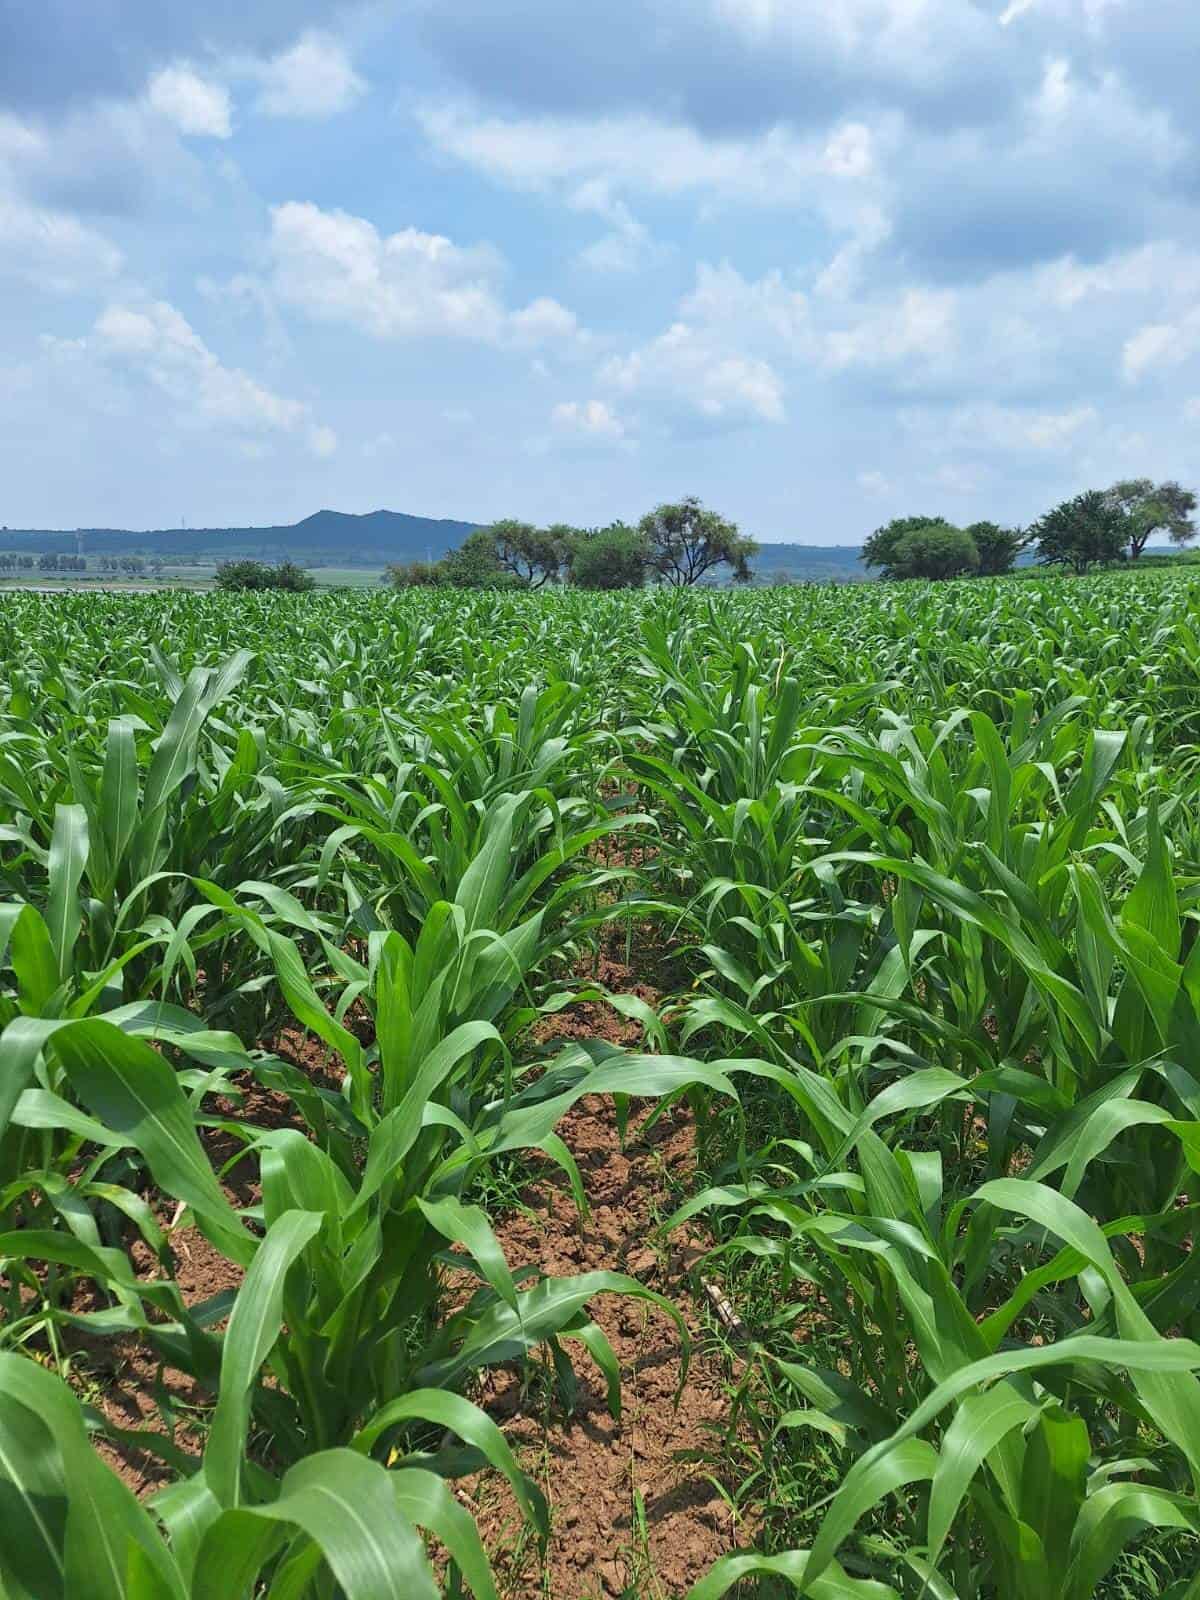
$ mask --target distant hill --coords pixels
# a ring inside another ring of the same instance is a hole
[[[428,553],[436,559],[458,544],[479,524],[446,519],[430,519],[384,510],[359,515],[322,510],[293,525],[240,528],[169,529],[138,532],[115,529],[88,528],[74,531],[0,529],[0,549],[18,553],[75,553],[79,541],[85,554],[137,554],[166,559],[221,559],[237,556],[368,566],[399,560],[424,559]]]
[[[264,527],[166,529],[141,532],[108,528],[87,528],[74,531],[0,528],[0,550],[23,554],[74,554],[79,546],[85,555],[134,554],[171,561],[216,560],[243,556],[341,566],[377,566],[395,561],[438,558],[461,543],[480,524],[450,519],[429,519],[387,510],[352,515],[324,509],[295,524]],[[755,572],[766,581],[776,574],[805,579],[864,578],[859,547],[764,543],[754,563]]]
[[[823,580],[862,580],[871,576],[861,563],[861,546],[816,546],[797,544],[762,543],[752,565],[758,579],[768,581],[777,573],[792,579]]]

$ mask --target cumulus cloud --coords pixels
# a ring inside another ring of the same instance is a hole
[[[1137,241],[1149,207],[1168,208],[1191,183],[1191,141],[1164,107],[1123,76],[1123,63],[1076,60],[1079,8],[1049,35],[1062,49],[1032,49],[978,7],[940,0],[847,0],[837,7],[729,3],[683,10],[660,0],[627,0],[606,11],[604,29],[612,32],[641,12],[648,39],[674,43],[654,88],[630,105],[627,73],[614,83],[597,70],[591,87],[602,105],[577,96],[568,109],[556,102],[564,71],[544,98],[536,84],[479,82],[482,98],[418,106],[418,121],[435,149],[504,184],[570,197],[579,184],[655,204],[692,194],[700,205],[801,211],[852,242],[841,247],[830,284],[858,275],[871,252],[885,245],[881,271],[917,262],[925,274],[946,280],[1055,259],[1069,250],[1094,262]],[[744,116],[706,116],[687,94],[695,63],[683,46],[702,37],[746,103]],[[842,64],[844,93],[803,98],[795,73],[822,56]],[[757,73],[778,70],[785,61],[794,68],[786,107],[753,90]],[[627,237],[617,228],[594,246],[602,262],[638,263]],[[455,38],[462,4],[429,26],[436,38]],[[553,33],[536,0],[523,0],[523,9]],[[1122,192],[1140,196],[1137,206],[1112,201]],[[736,61],[743,46],[754,61]]]
[[[1122,354],[1122,370],[1127,381],[1134,383],[1151,374],[1180,366],[1191,359],[1200,349],[1200,306],[1175,320],[1150,323],[1140,328],[1126,340]]]
[[[859,472],[856,480],[860,489],[865,493],[873,497],[882,498],[888,495],[891,491],[891,485],[886,475],[877,470],[868,470]]]
[[[840,0],[837,5],[759,0],[617,0],[587,18],[550,0],[511,0],[501,9],[485,0],[417,0],[425,39],[453,75],[483,96],[555,112],[570,108],[587,113],[669,102],[693,125],[711,131],[745,128],[784,117],[820,123],[834,107],[876,104],[885,93],[924,121],[943,121],[954,114],[989,120],[1011,97],[1016,53],[999,47],[1005,36],[983,8],[953,0]]]
[[[1059,412],[972,404],[955,410],[943,427],[947,441],[956,445],[1009,453],[1032,451],[1049,453],[1060,452],[1076,445],[1081,435],[1092,431],[1099,420],[1099,413],[1093,405],[1081,405]]]
[[[826,134],[803,136],[783,122],[752,136],[707,136],[688,124],[639,113],[592,120],[575,117],[509,117],[484,113],[466,103],[419,106],[416,116],[426,136],[438,151],[505,183],[533,189],[588,182],[604,184],[606,190],[670,196],[695,191],[710,191],[742,203],[782,206],[823,178],[847,181],[868,175],[874,159],[871,130],[858,123],[836,125]]]
[[[752,423],[782,423],[785,419],[784,387],[781,378],[768,361],[727,348],[708,332],[681,321],[647,344],[623,356],[609,358],[599,373],[601,382],[624,394],[649,396],[662,415],[678,425],[693,426],[701,424],[707,429],[720,430]]]
[[[91,288],[117,276],[124,262],[121,250],[98,231],[86,226],[70,214],[28,204],[19,198],[0,191],[0,237],[4,242],[0,257],[0,279],[19,279],[41,291],[67,295]]]
[[[572,401],[560,403],[553,408],[551,419],[555,427],[563,432],[599,440],[618,441],[624,439],[626,432],[625,425],[606,403],[596,399],[584,402]]]
[[[345,111],[365,93],[367,84],[354,68],[345,47],[332,35],[316,30],[309,30],[287,49],[265,61],[249,64],[245,70],[261,84],[256,109],[268,116],[286,118],[323,118]]]
[[[323,458],[335,452],[338,443],[332,430],[313,421],[309,405],[274,392],[242,370],[224,365],[174,306],[162,300],[141,305],[111,304],[102,311],[88,337],[76,348],[150,385],[171,403],[178,418],[185,423],[253,433],[293,434],[303,438],[313,454]]]
[[[329,20],[342,8],[338,0],[208,0],[181,0],[138,7],[135,26],[121,0],[37,0],[34,4],[0,6],[0,102],[16,107],[50,109],[106,97],[133,96],[139,92],[151,72],[176,59],[218,58],[237,52],[267,57],[281,49],[303,28]]]
[[[274,289],[282,300],[319,320],[346,323],[380,340],[447,337],[526,348],[570,341],[579,333],[575,315],[552,298],[542,296],[523,308],[507,309],[497,288],[502,263],[489,247],[460,247],[446,237],[408,228],[384,237],[368,220],[342,211],[326,211],[309,202],[290,202],[273,208],[270,245]]]
[[[51,204],[41,203],[28,192],[27,175],[50,157],[50,142],[44,133],[11,116],[0,115],[0,273],[0,281],[18,282],[42,292],[69,294],[106,284],[117,276],[125,262],[122,251],[105,234],[88,225],[70,211]]]
[[[232,107],[228,90],[221,84],[205,78],[185,63],[164,68],[152,76],[147,87],[147,101],[152,111],[166,118],[185,135],[226,139],[232,136]]]
[[[916,364],[944,362],[952,353],[956,342],[956,298],[950,293],[914,287],[903,292],[896,301],[857,317],[852,325],[831,330],[824,336],[823,347],[827,364],[834,370],[892,366],[909,360]]]

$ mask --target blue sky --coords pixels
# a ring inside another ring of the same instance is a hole
[[[152,8],[105,0],[12,0],[0,10],[0,521],[10,526],[236,524],[290,521],[320,507],[597,523],[695,492],[763,539],[856,543],[888,516],[919,512],[1026,523],[1060,497],[1131,474],[1190,478],[1200,436],[1200,9],[1188,0],[613,0],[369,0],[180,0]]]

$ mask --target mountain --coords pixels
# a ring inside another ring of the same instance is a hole
[[[375,567],[391,562],[440,557],[459,544],[480,524],[450,519],[429,519],[387,510],[350,514],[324,509],[292,525],[231,528],[168,529],[139,532],[107,528],[89,528],[72,531],[0,529],[0,550],[21,554],[75,554],[78,548],[86,555],[134,554],[171,561],[207,561],[246,556],[270,560],[291,559],[304,564]],[[778,574],[794,579],[852,579],[865,577],[858,547],[763,543],[753,568],[765,581]]]
[[[479,524],[447,519],[430,519],[384,510],[357,515],[324,509],[292,525],[249,528],[166,529],[142,532],[95,528],[66,531],[0,529],[0,549],[18,553],[74,554],[80,546],[85,554],[136,554],[167,559],[221,559],[239,556],[373,566],[392,561],[439,557],[462,542]]]
[[[753,559],[753,570],[759,579],[769,581],[776,574],[792,579],[853,581],[865,579],[871,576],[861,563],[861,546],[814,546],[785,543],[760,543],[758,555]]]

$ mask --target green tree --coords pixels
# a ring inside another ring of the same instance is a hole
[[[892,575],[901,578],[945,579],[977,571],[980,564],[980,556],[974,540],[968,532],[939,521],[909,531],[895,546],[892,559]]]
[[[1092,490],[1077,496],[1048,511],[1030,532],[1037,542],[1039,562],[1049,565],[1066,565],[1079,574],[1094,565],[1116,562],[1122,558],[1131,543],[1130,516],[1103,492]]]
[[[274,589],[290,592],[307,592],[315,589],[316,581],[312,574],[303,567],[291,561],[285,561],[274,569],[275,575]]]
[[[646,544],[638,530],[619,522],[605,528],[576,533],[571,543],[568,573],[570,582],[584,590],[610,590],[642,587],[645,581],[647,562]]]
[[[304,592],[315,588],[315,581],[309,572],[291,561],[276,565],[248,559],[226,561],[218,566],[216,576],[216,588],[225,591],[277,591]]]
[[[462,545],[448,554],[438,565],[440,582],[452,587],[469,589],[482,588],[513,588],[526,586],[500,560],[491,530],[481,529],[469,535]]]
[[[1149,477],[1119,481],[1108,490],[1105,497],[1114,507],[1128,518],[1130,559],[1138,560],[1154,533],[1166,532],[1174,544],[1187,544],[1197,536],[1197,528],[1193,517],[1197,507],[1197,495],[1172,479],[1156,485]]]
[[[492,540],[499,565],[527,588],[537,589],[559,576],[568,555],[568,539],[573,530],[563,528],[539,529],[531,524],[513,519],[503,519],[482,531]]]
[[[394,563],[389,565],[381,576],[381,581],[399,589],[417,587],[436,587],[443,581],[441,573],[441,564],[420,560],[415,560],[407,563]]]
[[[888,578],[905,575],[894,570],[896,549],[901,540],[916,531],[933,526],[951,527],[945,518],[938,516],[913,516],[895,519],[878,529],[869,537],[864,545],[861,558],[867,567],[881,568],[881,577]]]
[[[729,565],[735,582],[747,582],[751,579],[750,559],[759,549],[753,540],[742,535],[735,523],[704,507],[697,497],[688,497],[677,503],[664,503],[641,519],[638,529],[647,550],[647,568],[670,586],[691,586],[715,566]]]
[[[1018,529],[1006,529],[995,523],[984,520],[968,526],[965,531],[974,541],[979,557],[979,576],[997,576],[1011,571],[1020,552],[1026,541],[1023,531]]]

